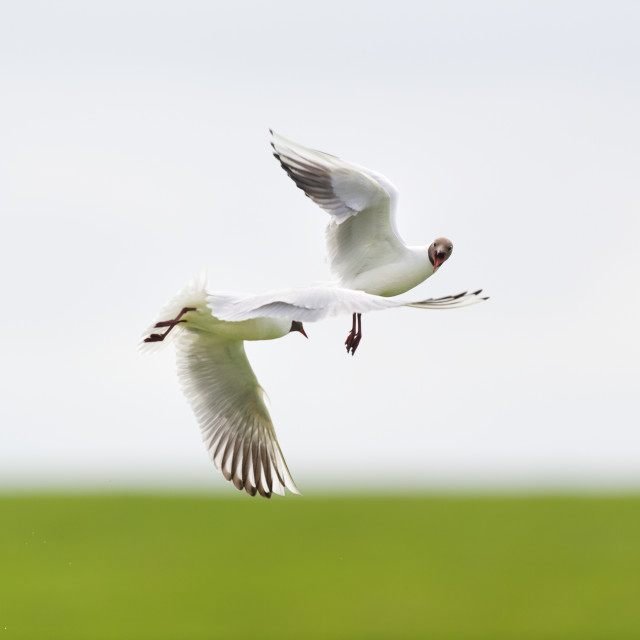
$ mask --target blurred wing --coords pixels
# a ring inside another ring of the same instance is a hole
[[[471,293],[464,292],[458,295],[412,302],[404,299],[384,297],[365,293],[361,291],[334,287],[309,287],[270,292],[254,296],[244,296],[233,299],[229,296],[222,297],[212,294],[208,296],[207,303],[214,316],[222,320],[231,321],[239,321],[262,317],[272,317],[285,318],[305,322],[317,321],[327,317],[343,314],[362,313],[397,307],[406,306],[429,309],[441,309],[467,306],[483,300],[479,296],[481,290]]]
[[[285,463],[265,401],[266,395],[258,382],[246,356],[243,341],[223,341],[216,336],[195,330],[182,330],[176,343],[179,380],[184,393],[192,407],[202,432],[203,440],[216,467],[240,490],[245,489],[251,496],[258,492],[268,499],[272,492],[284,495],[285,487],[294,493],[299,493]]]
[[[272,131],[272,146],[276,157],[285,171],[305,194],[332,216],[326,231],[328,258],[332,272],[345,283],[360,273],[395,259],[406,251],[406,247],[399,237],[395,225],[395,213],[397,198],[397,190],[383,175],[322,152],[309,149],[288,140]]]

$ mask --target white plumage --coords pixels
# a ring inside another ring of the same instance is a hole
[[[400,307],[410,307],[426,309],[448,309],[470,306],[486,299],[480,296],[481,290],[470,293],[465,292],[452,296],[415,301],[395,297],[391,298],[369,294],[362,291],[322,285],[274,291],[256,295],[247,294],[213,293],[207,296],[207,303],[213,314],[219,319],[236,322],[265,317],[293,319],[303,322],[315,322],[328,317],[344,314],[368,312]]]
[[[315,321],[341,313],[362,312],[405,306],[432,309],[466,306],[480,301],[479,292],[413,302],[394,298],[386,298],[348,289],[324,286],[274,291],[259,295],[224,293],[206,293],[206,278],[203,274],[180,291],[159,313],[157,322],[144,333],[141,349],[146,351],[171,340],[176,344],[178,375],[181,387],[194,412],[208,452],[215,465],[238,489],[268,497],[273,493],[284,495],[285,489],[299,493],[284,460],[265,401],[265,393],[252,370],[244,349],[244,340],[268,340],[282,337],[293,331],[304,333],[301,321]],[[159,327],[167,328],[164,334],[156,333]]]
[[[376,295],[389,296],[399,295],[418,285],[434,273],[436,268],[429,256],[429,246],[407,246],[398,235],[395,220],[398,196],[396,189],[388,179],[376,172],[325,153],[307,148],[289,140],[272,131],[272,146],[276,157],[285,171],[306,195],[331,216],[326,232],[327,255],[330,269],[341,287],[362,290]]]
[[[215,465],[238,489],[268,497],[273,493],[284,495],[285,488],[295,493],[299,493],[285,463],[265,401],[265,393],[252,370],[244,349],[244,340],[266,340],[279,338],[291,332],[292,322],[281,318],[262,318],[236,322],[224,322],[214,317],[207,305],[206,278],[202,276],[181,290],[160,312],[157,321],[162,322],[178,317],[184,308],[195,309],[184,314],[181,322],[170,328],[165,341],[173,340],[176,346],[178,374],[180,385],[195,414],[208,452]],[[141,343],[141,350],[151,350],[165,340]],[[144,339],[149,340],[157,329],[155,324],[144,333]]]

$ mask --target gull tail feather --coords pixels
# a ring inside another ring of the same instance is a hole
[[[185,323],[178,324],[167,336],[165,340],[154,342],[144,342],[149,336],[165,331],[155,326],[160,322],[165,322],[176,318],[184,308],[194,308],[200,310],[207,310],[206,303],[207,271],[203,271],[172,297],[159,311],[154,322],[142,335],[142,340],[139,344],[138,350],[143,353],[151,353],[157,351],[167,343],[172,341],[176,335],[180,335],[182,327],[188,322],[188,314],[185,318]]]

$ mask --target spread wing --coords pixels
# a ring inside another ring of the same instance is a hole
[[[265,294],[250,296],[241,295],[234,297],[227,294],[222,295],[210,294],[207,298],[207,304],[216,318],[228,321],[239,321],[262,317],[274,317],[292,319],[303,322],[317,321],[327,317],[343,314],[361,313],[405,306],[427,309],[445,309],[469,306],[487,299],[480,296],[481,290],[469,293],[465,292],[452,296],[415,301],[398,298],[383,297],[356,290],[324,286],[310,287],[269,292]]]
[[[332,273],[345,285],[358,274],[386,263],[395,261],[407,250],[395,228],[396,189],[385,177],[375,172],[322,152],[309,149],[286,139],[272,131],[272,146],[276,157],[285,171],[303,192],[332,217],[326,231],[328,259]]]
[[[299,494],[285,463],[265,401],[265,393],[259,384],[247,358],[242,341],[227,341],[199,330],[181,330],[176,343],[178,373],[182,389],[194,412],[211,459],[227,480],[232,481],[237,488],[255,496],[256,492],[268,498],[272,492],[284,495],[284,488]]]

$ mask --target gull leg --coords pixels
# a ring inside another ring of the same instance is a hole
[[[184,314],[190,311],[196,311],[196,308],[190,307],[184,307],[175,319],[166,321],[162,321],[155,324],[155,328],[168,327],[164,333],[160,334],[154,333],[144,339],[144,342],[154,342],[163,341],[164,339],[176,325],[183,322],[188,322],[185,320],[181,319]]]
[[[357,332],[354,338],[351,348],[351,352],[352,356],[354,355],[362,337],[361,320],[361,313],[357,313]]]
[[[345,342],[347,352],[351,352],[353,356],[360,342],[362,337],[361,322],[361,313],[353,313],[352,329],[347,338]]]
[[[351,348],[352,343],[356,333],[356,313],[353,313],[352,327],[351,331],[348,335],[345,342],[347,352],[349,352]]]

